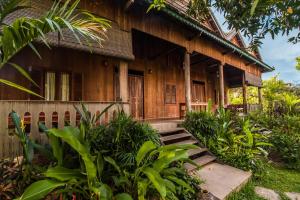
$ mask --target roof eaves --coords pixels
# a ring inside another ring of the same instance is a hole
[[[161,9],[161,11],[189,26],[194,29],[199,31],[204,34],[210,38],[227,47],[238,53],[248,59],[262,67],[264,70],[264,72],[269,72],[274,70],[274,68],[261,61],[257,59],[253,56],[250,53],[246,52],[230,42],[225,39],[220,37],[213,33],[207,30],[201,25],[196,21],[190,18],[179,13],[168,7],[166,7]]]

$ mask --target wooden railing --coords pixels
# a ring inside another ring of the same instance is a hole
[[[192,111],[200,112],[198,111],[205,111],[207,109],[208,105],[208,103],[206,102],[193,102],[191,103]],[[180,103],[179,108],[180,106],[179,110],[180,108],[180,118],[184,118],[186,114],[186,103]]]
[[[205,111],[207,109],[208,105],[208,103],[206,102],[198,102],[200,103],[196,102],[198,103],[192,103],[191,106],[193,111]]]
[[[246,108],[247,110],[248,114],[250,112],[256,111],[261,109],[261,105],[259,104],[247,104],[247,106],[245,107],[243,104],[230,104],[232,105],[228,105],[227,108],[227,109],[231,110],[235,112],[241,112],[239,113],[245,112],[244,109]]]
[[[13,133],[15,128],[9,115],[13,111],[17,112],[24,121],[25,127],[25,132],[32,138],[42,144],[47,143],[47,138],[44,133],[41,133],[38,126],[38,122],[44,123],[49,128],[55,127],[62,128],[66,125],[70,125],[75,126],[79,124],[80,120],[80,116],[75,109],[73,105],[80,106],[80,102],[70,102],[48,101],[0,101],[0,158],[14,157],[20,154],[22,149],[20,145],[19,141]],[[102,116],[98,123],[107,123],[119,109],[124,109],[125,112],[129,113],[129,104],[115,104]],[[113,102],[83,102],[91,114],[99,114],[108,106]]]

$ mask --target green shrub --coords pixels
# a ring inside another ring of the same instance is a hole
[[[230,111],[226,111],[223,109],[219,109],[215,114],[204,112],[189,113],[183,125],[197,138],[201,141],[203,145],[207,147],[221,160],[226,163],[242,169],[249,170],[259,173],[263,167],[259,157],[267,155],[267,151],[265,149],[270,145],[267,141],[267,137],[260,134],[254,133],[255,129],[249,120],[245,120],[233,115]]]
[[[204,145],[207,145],[209,138],[214,138],[216,135],[216,130],[218,129],[218,125],[217,120],[215,116],[208,112],[188,112],[186,116],[183,126],[191,133],[195,135]]]
[[[253,112],[251,115],[251,119],[260,126],[268,129],[272,131],[269,138],[269,142],[273,145],[270,150],[270,158],[276,161],[282,162],[286,167],[294,169],[300,169],[300,117],[295,115],[286,115],[276,116],[263,113],[258,114]]]
[[[20,199],[44,199],[50,194],[55,198],[69,199],[73,196],[79,199],[102,199],[100,200],[124,199],[128,200],[135,199],[147,199],[151,198],[162,199],[185,199],[187,200],[194,199],[199,191],[196,180],[188,175],[183,166],[184,162],[189,160],[187,151],[196,147],[192,145],[174,145],[160,146],[158,135],[149,125],[139,123],[134,121],[123,112],[119,113],[116,118],[107,125],[97,127],[96,123],[97,117],[91,115],[87,110],[83,104],[81,109],[76,108],[81,115],[81,122],[79,127],[66,127],[62,129],[49,129],[42,127],[49,140],[50,151],[47,152],[51,158],[51,162],[37,168],[34,163],[30,163],[32,174],[36,174],[37,181],[28,186],[25,190]],[[12,116],[18,130],[20,127],[20,119],[15,112]],[[36,144],[32,147],[38,150],[49,150],[41,147]],[[22,143],[25,149],[27,144],[32,143],[31,139],[27,137],[28,142]],[[28,164],[30,160],[31,156],[24,159],[24,163]],[[33,157],[35,152],[31,151]]]
[[[270,141],[273,145],[272,149],[272,154],[274,157],[274,159],[278,159],[284,163],[284,164],[287,168],[296,169],[300,170],[300,134],[295,134],[297,133],[291,134],[287,134],[283,132],[279,131],[274,131],[270,137]]]
[[[88,135],[88,140],[90,141],[92,150],[97,152],[98,151],[102,151],[104,155],[109,155],[114,159],[123,167],[129,168],[134,166],[135,158],[137,152],[144,142],[148,141],[152,141],[156,146],[160,146],[159,134],[149,125],[145,123],[141,123],[134,121],[131,117],[127,115],[123,112],[120,112],[108,125],[96,127],[91,131],[92,133]]]

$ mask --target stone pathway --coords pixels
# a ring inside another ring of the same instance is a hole
[[[288,192],[287,192],[284,194],[292,200],[300,200],[300,193]]]
[[[261,187],[255,187],[255,193],[259,196],[267,200],[280,200],[280,198],[279,194],[274,191],[273,190]]]
[[[278,193],[273,190],[262,187],[255,187],[255,193],[259,196],[267,200],[279,200],[281,199]],[[294,200],[300,200],[300,193],[288,192],[285,193],[285,194],[289,199]]]

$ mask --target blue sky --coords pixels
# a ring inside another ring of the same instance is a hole
[[[294,44],[288,42],[288,36],[277,36],[274,40],[269,36],[262,40],[263,44],[260,49],[260,52],[264,61],[271,66],[275,67],[277,69],[273,72],[263,74],[263,79],[266,79],[277,74],[279,74],[280,79],[282,79],[287,82],[294,83],[300,83],[300,72],[295,69],[296,63],[296,57],[300,55],[300,43]],[[227,31],[227,26],[224,22],[223,16],[217,12],[214,12],[217,18],[224,31]],[[296,35],[297,31],[295,31],[290,35]]]

